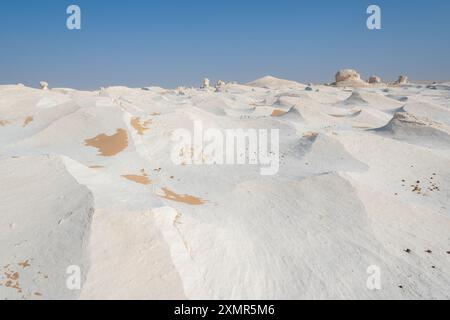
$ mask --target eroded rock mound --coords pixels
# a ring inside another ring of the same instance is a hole
[[[208,78],[204,78],[203,83],[201,88],[206,89],[210,87],[210,80]]]
[[[356,71],[352,69],[344,69],[339,71],[338,71],[335,77],[336,82],[340,82],[348,80],[361,80],[361,78],[360,74]]]
[[[361,79],[361,75],[355,70],[351,69],[342,69],[337,72],[335,76],[335,83],[332,85],[340,86],[359,87],[368,85],[368,83]]]
[[[371,84],[378,84],[382,83],[382,81],[380,77],[376,76],[371,76],[368,81],[370,85]]]
[[[43,90],[48,90],[49,88],[49,84],[47,82],[43,81],[41,81],[40,84],[40,88]]]
[[[283,79],[276,78],[272,76],[266,76],[264,77],[256,80],[246,84],[248,85],[246,86],[269,89],[280,89],[299,88],[304,89],[305,85],[297,82]]]
[[[394,84],[398,85],[407,84],[409,83],[408,78],[408,77],[404,75],[400,75],[399,78]]]

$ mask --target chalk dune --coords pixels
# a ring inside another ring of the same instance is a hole
[[[450,299],[450,83],[428,85],[399,83],[395,85],[364,82],[358,74],[348,70],[338,75],[341,82],[334,85],[307,85],[267,76],[246,85],[221,82],[219,91],[213,88],[173,90],[154,87],[142,88],[111,87],[92,92],[69,89],[35,89],[17,85],[0,86],[0,283],[0,299],[415,299]],[[171,161],[171,133],[178,128],[190,129],[194,120],[201,120],[206,128],[233,129],[280,129],[280,170],[276,176],[261,176],[257,165],[200,166],[176,165]],[[66,268],[72,265],[80,266],[81,290],[68,290]],[[381,290],[368,290],[368,266],[379,266],[381,273]]]

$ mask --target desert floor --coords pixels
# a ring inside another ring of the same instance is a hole
[[[20,85],[0,85],[0,299],[391,299],[450,299],[450,83],[435,84],[375,85],[359,88],[303,84],[267,77],[246,85],[228,83],[217,88],[181,88],[170,90],[157,87],[141,88],[111,87],[92,92],[63,89],[38,90]],[[205,128],[234,129],[280,129],[280,169],[275,176],[262,176],[258,165],[177,165],[171,160],[172,132],[180,128],[192,129],[195,120],[201,120]],[[81,279],[80,290],[68,286],[68,266],[79,266]],[[372,265],[380,271],[381,290],[370,290],[367,285]]]

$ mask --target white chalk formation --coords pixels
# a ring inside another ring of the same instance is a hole
[[[342,69],[337,72],[335,76],[335,82],[333,85],[338,86],[342,86],[357,87],[366,86],[369,84],[360,78],[362,77],[361,76],[356,70],[352,69]]]
[[[399,85],[407,84],[409,83],[408,78],[408,77],[404,75],[400,75],[399,78],[394,84]]]
[[[48,90],[49,88],[49,84],[47,82],[43,81],[41,81],[40,84],[40,88],[43,90]]]
[[[203,81],[201,88],[204,89],[206,89],[210,88],[210,80],[208,78],[204,78]]]
[[[436,90],[411,85],[382,87],[367,84],[354,70],[340,72],[337,78],[346,85],[363,82],[365,87],[310,85],[267,76],[244,86],[227,83],[221,92],[200,88],[201,78],[195,88],[178,89],[109,87],[94,92],[65,89],[44,91],[26,87],[0,85],[0,300],[23,299],[107,299],[169,300],[224,299],[333,299],[382,300],[450,299],[450,165],[450,110],[448,106],[449,83],[435,84]],[[81,273],[80,290],[68,290],[66,282],[73,274],[66,272],[68,265],[80,266]],[[381,271],[382,290],[369,290],[378,273],[367,272],[378,266]],[[271,164],[280,169],[275,176],[261,177],[261,169],[268,169]],[[181,145],[172,138],[179,128],[189,132]],[[174,154],[182,156],[187,163],[174,163]],[[241,165],[236,161],[240,149],[244,160]],[[228,128],[235,132],[227,142]],[[279,129],[274,140],[271,129]],[[405,103],[403,97],[411,97],[411,103]],[[227,154],[235,159],[228,165]]]
[[[226,85],[226,83],[224,81],[220,80],[218,80],[215,85],[216,92],[222,92],[224,89]]]
[[[356,71],[352,69],[342,69],[344,70],[340,70],[336,73],[335,78],[336,82],[340,82],[348,80],[361,80],[361,78],[360,74]]]
[[[368,81],[370,85],[371,84],[378,84],[382,83],[382,81],[380,77],[376,76],[371,76]]]
[[[185,95],[186,88],[181,86],[179,88],[178,86],[175,90],[178,95]]]

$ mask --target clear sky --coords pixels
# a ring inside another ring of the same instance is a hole
[[[450,80],[450,0],[308,0],[69,0],[0,0],[0,84],[24,83],[35,87],[41,79],[49,82],[51,86],[91,89],[111,85],[143,86],[156,85],[175,87],[179,85],[199,85],[203,77],[231,81],[246,82],[269,74],[275,76],[303,82],[327,82],[332,80],[336,70],[343,68],[356,68],[365,77],[376,74],[387,80],[394,80],[399,74],[407,74],[411,79],[426,80]],[[378,4],[382,10],[382,30],[369,31],[366,26],[366,10],[369,4]],[[66,28],[66,9],[71,3],[81,6],[82,30],[71,31]]]

